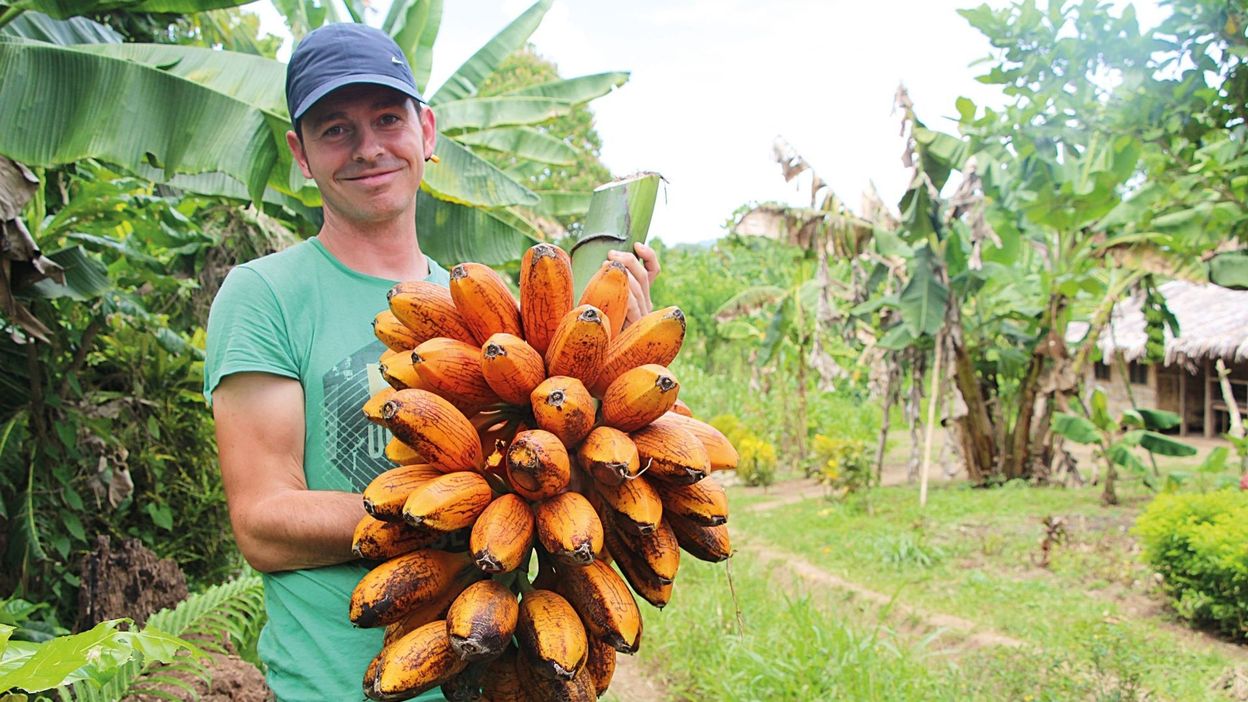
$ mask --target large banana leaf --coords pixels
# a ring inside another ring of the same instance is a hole
[[[538,124],[569,113],[572,107],[571,103],[549,98],[533,97],[490,97],[486,98],[472,98],[442,103],[437,106],[436,112],[439,130],[451,133],[467,130],[489,129],[500,127]]]
[[[37,12],[25,12],[0,29],[0,35],[5,35],[62,45],[105,43],[119,43],[124,39],[121,35],[107,26],[83,17],[76,17],[66,20],[58,20]]]
[[[459,142],[470,146],[510,153],[519,158],[554,165],[569,165],[575,162],[578,152],[574,148],[557,138],[528,127],[506,127],[502,128],[469,132],[453,137]],[[583,196],[587,207],[589,193],[579,193]]]
[[[578,191],[554,191],[544,190],[539,192],[542,201],[538,208],[538,212],[549,217],[582,216],[587,213],[591,200],[591,193]]]
[[[539,25],[553,0],[539,0],[535,4],[497,34],[462,65],[439,89],[430,100],[430,104],[435,105],[465,98],[475,94],[481,84],[500,64],[506,56],[522,47]]]
[[[183,78],[234,98],[285,120],[287,113],[284,92],[286,65],[258,55],[188,46],[163,44],[126,43],[122,44],[102,44],[75,48],[104,56],[136,62]]]
[[[255,199],[259,199],[279,158],[276,140],[264,113],[250,104],[165,71],[83,49],[5,38],[0,43],[0,100],[0,153],[29,165],[54,166],[92,157],[133,170],[145,163],[170,173],[224,172],[244,183]]]
[[[443,7],[442,0],[394,0],[382,30],[389,33],[407,57],[419,90],[424,91],[430,76],[432,65],[432,49],[440,27]]]
[[[630,76],[629,72],[608,72],[546,82],[538,85],[513,90],[503,94],[505,96],[529,96],[553,98],[575,104],[581,104],[602,96],[627,82]]]
[[[509,177],[489,162],[471,153],[468,149],[448,137],[439,141],[436,151],[442,162],[438,164],[431,164],[426,168],[423,187],[439,199],[464,205],[477,205],[487,207],[502,207],[512,205],[534,206],[541,201],[537,195]]]
[[[37,11],[59,19],[117,10],[159,13],[191,13],[214,9],[233,7],[246,4],[254,0],[18,0],[11,5],[16,9]]]
[[[417,228],[422,251],[448,267],[464,261],[475,261],[491,265],[501,265],[519,259],[527,248],[536,243],[537,239],[526,235],[504,219],[504,213],[468,207],[434,199],[422,191],[417,199]]]

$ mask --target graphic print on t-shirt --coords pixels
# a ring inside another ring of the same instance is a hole
[[[360,349],[336,364],[323,377],[323,413],[326,434],[325,441],[331,464],[343,474],[357,491],[362,491],[377,474],[394,466],[383,455],[389,435],[385,428],[367,420],[362,412],[363,405],[372,395],[386,385],[378,370],[378,358],[386,348],[379,340]]]

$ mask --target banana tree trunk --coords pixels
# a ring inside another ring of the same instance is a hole
[[[967,408],[966,416],[960,419],[963,441],[963,455],[969,478],[974,484],[983,485],[996,470],[997,456],[994,427],[980,382],[969,354],[964,344],[960,328],[952,334],[951,343],[953,348],[954,382]]]
[[[1010,444],[1006,456],[1004,471],[1007,480],[1026,477],[1033,417],[1037,397],[1039,393],[1039,382],[1044,366],[1045,357],[1037,351],[1032,356],[1027,373],[1020,388],[1018,403],[1019,411],[1010,440]]]

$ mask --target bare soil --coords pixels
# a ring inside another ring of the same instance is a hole
[[[82,580],[79,597],[78,631],[87,630],[104,620],[128,617],[140,628],[153,613],[175,606],[188,596],[186,578],[175,562],[169,559],[160,559],[137,539],[127,539],[114,544],[108,536],[98,536],[94,550],[83,558],[80,570]]]
[[[171,698],[188,702],[269,702],[273,698],[260,670],[232,652],[225,654],[210,654],[211,658],[203,677],[183,671],[155,671],[162,677],[171,677],[181,681],[182,685],[165,683],[143,686],[161,694],[144,694],[127,696],[124,702],[166,702]]]

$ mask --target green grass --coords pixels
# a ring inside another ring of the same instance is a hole
[[[1238,657],[1214,646],[1193,645],[1194,637],[1164,614],[1147,568],[1138,563],[1133,539],[1127,531],[1148,494],[1136,485],[1123,485],[1124,506],[1110,509],[1100,506],[1096,487],[1073,490],[1015,487],[979,491],[957,483],[932,490],[927,510],[920,512],[915,488],[885,488],[872,494],[870,515],[858,504],[833,503],[816,498],[761,514],[735,509],[731,523],[737,533],[790,551],[836,575],[888,594],[913,607],[958,616],[1029,643],[1027,654],[985,650],[934,666],[933,678],[965,689],[963,699],[1139,699],[1140,689],[1174,700],[1226,700],[1210,687],[1228,669],[1248,663],[1248,654]],[[776,647],[795,616],[765,578],[759,591],[739,584],[744,610],[764,613],[753,618],[760,630],[724,648]],[[1061,516],[1066,520],[1069,540],[1054,551],[1050,569],[1035,566],[1044,516]],[[869,613],[839,613],[827,622],[854,640],[879,629]],[[702,606],[684,615],[683,569],[672,614],[690,619],[651,638],[684,638],[706,612]],[[800,699],[894,699],[857,688],[831,697],[812,696]],[[913,653],[900,656],[911,668],[923,659],[931,671],[932,661]],[[864,665],[883,665],[882,653]],[[753,570],[744,558],[736,572]],[[941,699],[937,693],[908,699]]]

